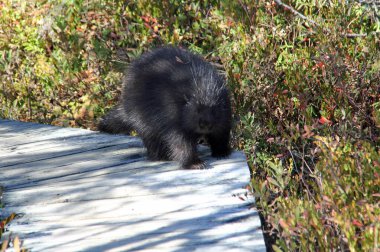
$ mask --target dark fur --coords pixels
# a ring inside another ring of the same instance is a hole
[[[231,124],[231,109],[228,91],[223,77],[208,63],[199,57],[185,50],[172,47],[164,47],[145,54],[131,64],[124,80],[124,84],[120,103],[105,116],[98,126],[99,130],[111,133],[127,133],[132,129],[136,130],[146,146],[149,158],[153,160],[172,160],[179,161],[183,168],[194,169],[204,168],[204,164],[199,158],[196,152],[197,140],[203,136],[209,144],[214,157],[223,157],[231,154],[229,145]]]

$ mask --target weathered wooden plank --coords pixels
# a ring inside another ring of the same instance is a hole
[[[156,219],[163,220],[175,220],[183,218],[192,218],[200,214],[205,214],[209,216],[221,213],[225,216],[237,215],[239,214],[256,216],[257,212],[251,210],[247,207],[253,203],[250,198],[245,201],[228,198],[215,199],[208,201],[195,196],[188,200],[184,196],[180,197],[164,198],[163,194],[155,196],[143,196],[118,201],[115,199],[109,199],[93,201],[89,201],[90,205],[86,205],[86,202],[76,202],[79,204],[67,203],[62,203],[50,204],[43,207],[30,207],[33,209],[27,209],[27,207],[21,207],[17,209],[26,210],[22,218],[13,221],[12,226],[12,231],[16,231],[16,228],[27,228],[34,229],[39,228],[43,225],[62,225],[66,227],[80,225],[76,223],[105,223],[109,221],[130,221],[134,222],[140,219],[147,220],[152,220]],[[102,204],[110,204],[107,206],[99,206]],[[89,211],[87,210],[95,207],[96,209]],[[10,211],[16,208],[6,208]],[[211,222],[217,218],[210,218]],[[61,212],[53,212],[58,209]],[[76,208],[66,208],[74,206]],[[153,199],[155,201],[147,201]],[[78,206],[82,207],[82,211]],[[178,202],[173,201],[178,199]],[[140,202],[135,201],[140,200]]]
[[[8,146],[0,142],[0,155],[5,156],[15,156],[27,153],[32,153],[41,152],[45,150],[50,148],[54,148],[60,146],[70,146],[74,148],[75,146],[80,145],[103,144],[111,141],[113,145],[118,144],[129,142],[129,139],[135,139],[135,138],[127,136],[120,138],[120,136],[109,136],[102,134],[97,133],[79,134],[80,133],[74,134],[70,134],[64,135],[50,134],[48,139],[46,134],[44,140],[37,141],[24,143],[17,145],[11,146],[11,143],[9,139],[5,142]]]
[[[0,144],[1,147],[13,147],[19,145],[30,143],[34,143],[48,140],[57,139],[62,139],[66,137],[77,137],[85,135],[96,135],[100,133],[87,130],[71,128],[54,127],[54,126],[36,124],[32,124],[32,127],[28,127],[28,123],[23,123],[22,122],[23,126],[15,129],[10,132],[6,133],[1,133]],[[6,127],[14,127],[10,125],[19,123],[17,121]],[[4,128],[1,123],[0,128]]]
[[[55,184],[60,181],[71,180],[79,178],[84,182],[83,179],[100,176],[102,174],[106,174],[108,179],[117,179],[121,176],[134,178],[136,173],[140,179],[144,175],[144,179],[152,174],[160,174],[172,170],[177,170],[176,174],[172,174],[169,176],[177,176],[179,182],[184,174],[191,174],[191,171],[178,171],[178,166],[173,166],[163,162],[146,162],[143,149],[134,147],[122,151],[115,149],[119,146],[114,146],[110,151],[106,150],[108,154],[115,150],[117,150],[118,154],[105,157],[92,152],[89,152],[84,155],[78,155],[74,160],[70,160],[74,155],[62,157],[56,159],[24,164],[19,166],[21,170],[13,167],[0,179],[0,182],[8,189],[32,186],[36,187],[46,183],[51,184],[53,179]],[[209,167],[222,163],[230,167],[225,169],[238,169],[241,165],[245,165],[244,156],[237,152],[232,154],[229,160],[208,160]],[[224,179],[233,173],[221,171],[216,175],[221,179]],[[92,156],[96,156],[100,159],[86,160]],[[245,175],[247,180],[249,175],[244,171],[240,176]],[[212,173],[212,170],[207,171],[202,171],[202,174]],[[81,162],[77,162],[81,158],[85,159]],[[133,144],[120,147],[134,146]],[[206,174],[203,178],[209,178]],[[165,178],[160,179],[165,181]],[[33,183],[29,184],[31,180]]]
[[[245,188],[250,179],[249,171],[243,153],[235,152],[227,159],[216,160],[210,157],[208,148],[201,147],[200,152],[210,169],[204,170],[181,170],[176,162],[150,162],[146,160],[145,151],[139,139],[125,136],[112,136],[79,129],[67,129],[43,125],[0,120],[0,184],[5,186],[4,199],[6,206],[0,214],[5,215],[11,212],[20,213],[22,217],[13,221],[9,227],[10,231],[24,239],[25,245],[35,251],[264,251],[265,247],[257,212],[250,207],[254,204],[254,199]]]
[[[103,153],[109,149],[118,149],[120,154],[124,149],[128,158],[128,147],[141,146],[139,141],[135,142],[131,142],[123,144],[116,143],[114,144],[109,143],[91,144],[87,146],[80,144],[75,146],[65,145],[59,145],[52,149],[39,150],[32,153],[10,156],[4,156],[4,159],[0,165],[5,170],[12,170],[15,172],[30,170],[49,166],[50,168],[53,163],[56,167],[64,165],[75,160],[82,161],[91,156],[101,160],[101,156],[99,157],[93,156],[99,153]],[[140,147],[140,152],[143,153],[143,149]],[[109,156],[115,154],[114,153],[106,154]]]
[[[153,225],[146,225],[123,223],[115,224],[113,229],[107,229],[108,225],[93,225],[81,227],[87,231],[82,232],[76,228],[66,228],[53,230],[48,233],[43,231],[39,232],[31,233],[32,238],[28,239],[29,244],[41,251],[60,251],[64,248],[70,251],[77,251],[78,247],[68,246],[74,242],[77,246],[84,246],[91,244],[87,251],[145,251],[147,250],[156,251],[230,251],[235,248],[235,251],[262,251],[261,237],[255,234],[260,224],[249,226],[245,225],[244,222],[224,223],[223,222],[205,223],[198,219],[187,219],[178,221],[159,223],[152,221]],[[95,238],[99,236],[99,230],[104,230],[106,227],[108,236],[102,236],[100,240]],[[58,237],[50,241],[49,236]],[[77,241],[86,241],[82,244],[78,243]],[[45,236],[40,240],[41,233]]]
[[[239,184],[244,185],[238,180],[232,181],[229,179],[228,181],[224,180],[220,180],[220,184],[215,184],[202,182],[198,183],[194,181],[185,180],[177,183],[171,187],[164,187],[153,191],[148,188],[142,188],[127,182],[123,186],[119,185],[116,187],[110,183],[107,183],[110,185],[98,185],[101,183],[97,183],[95,188],[93,185],[88,184],[80,188],[67,186],[62,186],[50,187],[42,186],[35,189],[21,190],[6,192],[3,198],[7,199],[7,207],[16,206],[43,205],[55,203],[82,201],[98,200],[100,197],[110,199],[124,197],[134,197],[150,195],[164,195],[167,197],[172,197],[179,194],[184,195],[192,193],[219,195],[225,194],[226,190],[230,189],[231,194],[240,192],[240,189],[234,189]],[[9,192],[12,197],[7,197]],[[224,185],[228,183],[228,188]],[[38,193],[38,197],[34,196]]]
[[[2,137],[14,137],[33,136],[33,134],[47,132],[47,133],[58,130],[64,130],[68,128],[57,127],[49,125],[44,125],[36,123],[26,123],[14,121],[2,122],[1,120],[0,125],[1,138]],[[34,137],[38,137],[36,134]]]
[[[40,147],[35,148],[27,146],[24,150],[24,146],[18,147],[0,147],[0,154],[3,158],[0,163],[0,167],[13,166],[36,161],[64,156],[69,156],[73,154],[80,153],[116,145],[130,142],[142,147],[141,141],[137,141],[136,139],[132,140],[128,137],[122,139],[116,140],[110,144],[109,140],[99,137],[104,141],[98,140],[95,142],[91,141],[98,136],[94,134],[93,136],[78,136],[75,138],[58,138],[52,139],[48,142],[45,141],[41,142]],[[74,140],[78,139],[78,141]]]
[[[254,234],[260,227],[260,223],[256,217],[254,212],[247,209],[240,209],[238,211],[234,208],[224,211],[208,208],[199,210],[185,210],[152,216],[133,215],[128,221],[122,216],[120,220],[116,218],[99,219],[75,220],[67,219],[55,220],[50,223],[46,222],[38,229],[28,228],[29,223],[16,226],[12,226],[13,230],[24,234],[32,236],[32,240],[28,239],[33,245],[33,236],[42,233],[46,234],[46,230],[49,230],[49,236],[53,234],[57,238],[53,241],[46,239],[46,242],[41,242],[41,239],[37,238],[35,243],[47,244],[51,250],[56,242],[59,249],[77,239],[86,240],[90,240],[98,234],[99,230],[107,229],[107,236],[103,236],[100,240],[108,246],[109,237],[112,237],[112,245],[120,251],[125,251],[129,249],[138,250],[143,249],[140,245],[145,244],[146,248],[165,249],[178,249],[179,244],[176,243],[183,239],[188,244],[192,244],[191,249],[199,248],[202,243],[208,244],[213,243],[223,247],[227,245],[235,245],[235,248],[239,248],[238,242],[245,242],[246,250],[241,249],[236,251],[255,251],[255,245],[262,248],[261,237]],[[235,239],[228,238],[228,242],[223,242],[231,233],[226,233],[226,228],[230,230],[233,228]],[[163,239],[172,236],[176,237],[181,236],[180,240],[176,238],[171,241]],[[88,251],[98,251],[92,249],[97,249],[104,248],[101,244],[97,244],[97,246]],[[158,244],[154,245],[149,242],[156,237]],[[255,225],[246,225],[246,221],[250,221],[255,223]],[[118,244],[114,244],[114,241],[127,241]],[[209,229],[213,229],[212,233],[207,233]],[[42,247],[40,251],[45,251],[46,247]],[[79,230],[86,230],[85,234]],[[181,245],[181,251],[185,248]],[[197,234],[196,239],[192,236]],[[94,241],[89,244],[95,245]],[[111,226],[114,228],[106,229]]]
[[[31,205],[36,201],[43,205],[54,202],[61,202],[96,200],[100,197],[107,198],[116,198],[120,197],[156,194],[164,194],[168,197],[174,195],[181,195],[186,194],[186,190],[191,194],[195,193],[200,189],[200,193],[206,195],[210,193],[216,197],[220,194],[231,192],[235,189],[243,187],[246,183],[231,175],[226,168],[222,171],[220,167],[206,171],[198,171],[202,174],[200,179],[200,174],[189,171],[177,171],[175,166],[171,166],[172,171],[163,171],[154,166],[148,171],[140,168],[137,162],[137,170],[130,172],[120,172],[113,174],[107,174],[107,176],[94,176],[91,178],[77,180],[77,183],[73,184],[71,179],[63,182],[57,182],[43,186],[31,186],[24,189],[16,188],[11,188],[4,193],[4,198],[7,199],[8,206],[24,204]],[[231,164],[230,170],[235,168],[235,164]],[[218,170],[223,173],[219,175]],[[145,175],[141,176],[142,172]]]
[[[226,195],[226,189],[218,186],[200,186],[190,191],[185,191],[186,187],[175,192],[176,187],[174,188],[166,188],[163,190],[158,192],[154,192],[147,190],[141,192],[137,195],[132,194],[140,188],[132,188],[131,192],[126,188],[120,190],[115,192],[113,190],[109,193],[104,193],[96,196],[94,195],[86,197],[79,193],[69,191],[62,197],[55,198],[50,201],[43,201],[44,197],[39,201],[30,201],[22,202],[16,198],[14,202],[7,201],[7,209],[10,211],[14,211],[18,209],[22,212],[37,213],[42,215],[46,211],[54,213],[63,209],[68,209],[75,210],[84,207],[86,208],[96,206],[98,210],[102,211],[103,207],[105,212],[111,207],[116,206],[121,209],[126,205],[136,210],[140,206],[143,208],[147,207],[148,211],[155,211],[148,207],[150,203],[146,204],[147,201],[160,201],[162,196],[163,205],[174,200],[178,203],[183,203],[184,205],[186,200],[193,200],[198,203],[204,202],[209,204],[209,206],[216,204],[219,205],[230,203],[238,204],[245,203],[232,197],[233,191]],[[171,207],[175,210],[178,206],[171,206],[170,204],[167,206],[171,211]],[[71,193],[76,194],[77,198],[70,197]],[[138,202],[135,205],[135,201],[145,201],[145,202]],[[107,204],[104,206],[97,206],[101,204]],[[27,209],[32,206],[35,209]],[[118,194],[118,192],[124,192],[125,196],[122,193]],[[162,211],[162,209],[157,209],[158,211]],[[64,210],[61,214],[65,214]],[[235,191],[237,194],[239,191]]]
[[[56,215],[58,214],[48,212],[43,214],[39,213],[33,213],[29,211],[24,214],[22,218],[16,218],[12,223],[12,227],[21,226],[25,229],[30,228],[34,225],[38,224],[38,228],[43,225],[49,225],[52,227],[58,227],[59,225],[63,225],[67,227],[84,226],[96,223],[109,223],[127,221],[132,221],[135,223],[150,220],[181,220],[184,218],[188,218],[190,214],[192,218],[202,218],[200,217],[215,215],[231,216],[249,215],[256,216],[257,212],[251,210],[247,205],[251,207],[253,203],[252,198],[245,197],[245,200],[235,201],[233,205],[215,206],[207,207],[199,204],[195,205],[191,208],[182,208],[178,211],[161,212],[153,211],[149,209],[136,209],[132,212],[120,211],[120,215],[115,215],[104,213],[104,216],[91,215],[84,213],[80,216],[74,215],[67,218],[60,218],[61,215]],[[209,220],[211,221],[218,218],[214,217]],[[157,198],[164,196],[160,195],[159,194]],[[152,204],[156,205],[156,200]]]
[[[4,119],[0,118],[0,123],[3,123],[12,122],[12,120],[6,119]]]
[[[36,123],[30,122],[27,123],[13,120],[8,120],[0,119],[0,127],[1,125],[0,131],[15,132],[22,130],[20,129],[27,131],[33,130],[37,128],[44,128],[45,130],[51,128],[55,127],[54,126],[48,125],[44,125]]]
[[[119,136],[109,136],[102,134],[97,133],[87,134],[78,134],[63,136],[54,134],[46,135],[45,139],[38,142],[26,143],[14,146],[4,146],[4,144],[0,143],[0,154],[8,156],[15,156],[25,154],[37,154],[52,148],[60,146],[65,147],[70,147],[74,149],[85,146],[89,147],[92,145],[96,144],[100,145],[105,144],[114,145],[127,143],[133,141],[138,141],[137,138],[126,136],[121,137]]]

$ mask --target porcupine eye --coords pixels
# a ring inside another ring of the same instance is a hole
[[[201,130],[205,131],[209,131],[211,128],[211,124],[209,120],[204,118],[200,118],[199,121],[199,126]]]

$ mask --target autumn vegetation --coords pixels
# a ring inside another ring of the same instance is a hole
[[[257,206],[264,218],[264,230],[268,238],[268,246],[275,251],[376,251],[380,249],[380,25],[380,6],[373,1],[260,0],[252,1],[243,0],[229,1],[220,0],[200,1],[172,0],[154,1],[90,0],[54,0],[24,1],[0,0],[0,117],[55,125],[95,129],[97,120],[117,101],[121,87],[121,76],[130,61],[148,49],[162,45],[171,44],[182,46],[200,54],[224,71],[232,94],[235,125],[233,135],[234,147],[245,151],[252,174],[251,189],[257,200]]]

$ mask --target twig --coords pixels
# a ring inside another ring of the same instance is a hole
[[[286,4],[285,4],[280,0],[274,0],[274,2],[278,4],[280,6],[288,10],[294,14],[300,17],[305,20],[306,20],[315,26],[321,26],[318,23],[302,14],[294,9],[294,8]]]
[[[321,27],[321,25],[315,21],[307,17],[296,10],[292,7],[286,4],[285,4],[280,0],[274,0],[275,3],[287,10],[288,10],[294,14],[307,21],[313,25],[319,27]],[[380,33],[380,32],[373,32],[366,34],[367,33],[360,34],[342,33],[341,36],[348,38],[355,38],[362,37],[366,37],[370,35],[375,35]],[[330,33],[331,32],[329,29],[325,28],[322,27],[323,30]]]
[[[242,0],[240,0],[238,1],[242,8],[245,12],[250,24],[250,28],[251,30],[253,26],[252,21],[252,16],[251,18],[248,12],[247,7],[240,1]]]
[[[347,34],[343,33],[342,36],[349,38],[365,37],[369,36],[370,35],[375,35],[380,34],[380,32],[374,32],[376,31],[372,32],[371,32],[367,34],[366,33],[362,34]]]

